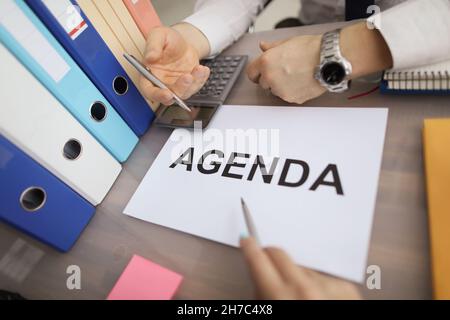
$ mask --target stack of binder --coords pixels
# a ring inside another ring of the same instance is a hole
[[[0,7],[0,124],[0,219],[22,231],[61,251],[69,251],[94,214],[96,205],[102,202],[122,170],[121,164],[127,160],[141,137],[149,128],[154,118],[154,113],[151,107],[138,91],[136,75],[117,56],[137,49],[142,56],[145,46],[144,25],[133,11],[134,6],[149,2],[144,7],[153,12],[144,16],[156,16],[149,0],[129,1],[116,0],[95,1],[116,18],[115,32],[105,40],[74,0],[0,0]],[[129,39],[123,45],[124,29]],[[101,17],[91,16],[96,20]]]
[[[101,37],[75,1],[63,0],[26,0],[26,2],[52,33],[85,73],[111,103],[137,135],[141,136],[145,133],[153,119],[153,113],[137,89],[138,81],[131,81],[130,77],[135,75],[124,69],[117,59],[118,54],[114,57],[111,42]],[[123,52],[129,52],[132,48],[121,47],[120,56],[122,60]],[[68,21],[73,23],[68,26]],[[115,37],[111,33],[109,37]]]

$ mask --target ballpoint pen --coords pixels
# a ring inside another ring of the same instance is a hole
[[[244,215],[244,219],[250,236],[254,238],[257,243],[260,244],[260,242],[258,234],[256,228],[249,210],[243,198],[241,196],[241,200],[242,210]]]
[[[174,93],[160,80],[154,75],[152,73],[149,69],[140,62],[133,56],[126,53],[124,53],[124,56],[127,61],[138,71],[148,80],[158,87],[162,89],[166,89],[170,91],[171,92],[176,103],[178,105],[185,110],[189,112],[191,112],[191,110],[186,104],[183,100]]]

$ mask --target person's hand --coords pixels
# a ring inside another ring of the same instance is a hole
[[[260,47],[263,53],[247,67],[247,74],[252,81],[288,102],[301,104],[322,94],[327,90],[314,78],[315,68],[319,65],[320,57],[321,35],[309,36],[298,36],[282,41],[271,43],[261,42]],[[342,54],[352,65],[352,79],[367,75],[393,67],[393,61],[390,50],[381,33],[376,29],[368,28],[366,22],[360,22],[349,26],[341,30],[340,41],[340,47]]]
[[[249,65],[247,69],[247,74],[251,81],[257,83],[264,89],[269,90],[275,95],[288,102],[293,103],[301,104],[320,95],[326,91],[314,77],[314,71],[320,60],[320,52],[321,36],[298,36],[287,40],[271,43],[261,42],[260,47],[263,52],[260,56]]]
[[[352,299],[361,299],[360,295],[356,287],[352,284],[346,281],[327,276],[309,269],[297,266],[287,254],[283,250],[275,248],[270,248],[262,249],[253,238],[241,239],[241,247],[248,265],[256,287],[258,298],[272,300],[289,300],[300,299],[305,300]]]
[[[200,65],[199,63],[202,53],[192,44],[186,40],[180,31],[175,28],[163,27],[156,27],[149,33],[145,55],[144,63],[152,72],[158,78],[163,82],[177,95],[182,99],[186,99],[198,91],[208,79],[210,72],[209,68]],[[170,106],[173,102],[173,96],[169,90],[165,89],[161,89],[153,85],[141,75],[140,82],[140,86],[143,93],[148,99]]]

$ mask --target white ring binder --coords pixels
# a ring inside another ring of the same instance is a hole
[[[78,140],[74,139],[70,139],[64,146],[63,151],[63,156],[68,160],[74,161],[78,159],[81,155],[82,151],[82,146],[80,142]]]

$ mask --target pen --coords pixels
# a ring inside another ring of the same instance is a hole
[[[139,72],[148,80],[160,88],[169,90],[172,94],[176,104],[185,110],[191,113],[191,109],[187,106],[183,100],[174,93],[161,81],[154,75],[152,74],[150,70],[141,63],[133,56],[126,53],[124,53],[124,56],[127,61]]]
[[[241,196],[241,201],[242,209],[244,216],[245,222],[249,233],[251,237],[253,237],[258,244],[260,244],[260,243],[256,228],[249,210],[243,198]]]

